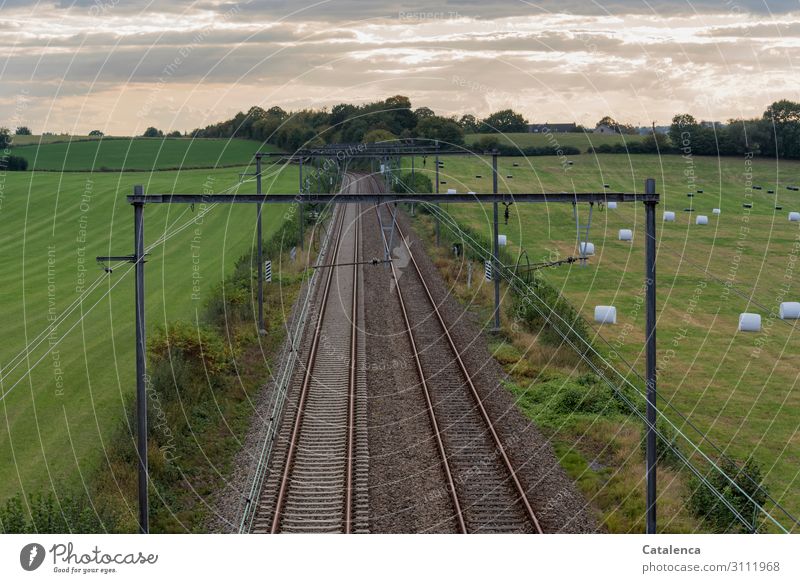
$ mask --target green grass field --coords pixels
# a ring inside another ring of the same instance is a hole
[[[636,135],[610,135],[585,133],[555,133],[548,136],[544,134],[530,133],[510,133],[506,134],[465,134],[465,143],[473,144],[485,136],[493,136],[498,138],[501,142],[522,148],[534,146],[538,147],[559,145],[557,147],[574,146],[585,152],[589,147],[604,144],[620,144],[628,142],[637,142],[642,140],[642,136]]]
[[[556,157],[499,160],[502,192],[599,191],[608,183],[612,191],[642,191],[645,178],[654,177],[663,200],[658,209],[658,305],[659,391],[662,402],[668,400],[711,436],[729,455],[742,460],[751,454],[763,467],[771,494],[796,513],[800,512],[800,394],[797,390],[800,362],[800,344],[795,321],[782,321],[718,283],[707,272],[777,313],[779,301],[800,301],[797,259],[800,252],[800,224],[787,221],[788,211],[800,211],[800,194],[784,187],[800,183],[800,162],[734,159],[696,158],[691,162],[679,156],[580,155],[565,169]],[[641,306],[644,263],[643,204],[620,204],[617,209],[595,210],[590,238],[597,250],[588,267],[573,265],[547,270],[545,274],[590,322],[596,305],[616,305],[618,324],[597,326],[597,331],[643,374],[644,310]],[[514,250],[526,249],[532,262],[577,254],[575,223],[571,204],[524,205],[512,205],[508,225],[500,225]],[[490,161],[473,158],[447,158],[442,172],[443,188],[491,192]],[[442,205],[459,220],[490,235],[492,209],[469,205]],[[763,326],[760,333],[736,332],[740,312],[760,312]],[[634,229],[633,244],[617,240],[620,228]],[[661,223],[663,210],[676,211],[675,223]],[[698,214],[709,216],[708,226],[694,225]],[[587,222],[588,204],[579,208],[582,223]],[[761,190],[748,190],[749,177]],[[691,199],[685,195],[700,189],[705,191]],[[693,199],[694,213],[683,212]],[[711,214],[714,207],[722,209],[718,217]],[[754,204],[750,211],[742,207],[745,202]]]
[[[146,192],[221,192],[238,181],[238,171],[253,171],[252,166],[206,171],[107,174],[10,172],[0,177],[0,218],[4,256],[0,269],[3,285],[0,294],[0,320],[5,324],[0,346],[2,413],[0,440],[0,501],[19,492],[83,490],[83,481],[105,463],[106,440],[119,425],[130,403],[134,384],[133,278],[130,265],[123,264],[106,275],[95,262],[96,255],[125,255],[133,250],[133,211],[125,199],[135,183],[146,183]],[[178,320],[193,322],[209,293],[255,243],[255,209],[250,205],[224,205],[213,208],[155,205],[145,208],[145,232],[148,245],[183,226],[183,230],[152,249],[146,266],[147,324],[151,328]],[[297,192],[297,170],[291,166],[274,178],[265,177],[264,188],[274,192]],[[264,210],[265,240],[282,223],[285,207],[272,205]],[[49,335],[39,336],[53,318],[64,314],[72,305],[75,309]],[[239,187],[239,193],[256,192],[252,182]],[[25,353],[25,346],[39,341],[39,345]],[[95,290],[81,295],[95,282],[99,282]],[[45,354],[51,343],[57,343],[51,354]]]
[[[70,171],[131,170],[146,171],[166,169],[212,168],[248,164],[261,145],[256,141],[237,139],[143,138],[81,139],[77,141],[26,145],[14,145],[12,154],[28,159],[29,170]],[[272,146],[265,145],[261,151],[276,151]]]

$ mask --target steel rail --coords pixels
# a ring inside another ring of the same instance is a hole
[[[398,294],[399,303],[403,316],[416,367],[420,380],[433,432],[447,482],[447,488],[451,495],[459,530],[463,535],[468,532],[461,505],[456,488],[452,470],[442,438],[442,433],[436,415],[432,398],[422,366],[415,339],[412,332],[412,328],[394,264],[390,262],[390,266]],[[385,234],[382,230],[384,245],[388,248]],[[375,205],[376,216],[380,213],[379,206]]]
[[[507,454],[500,438],[476,388],[450,332],[423,276],[419,266],[399,224],[396,227],[407,250],[429,301],[444,333],[449,345],[470,388],[471,393],[503,462],[509,474],[526,513],[537,533],[544,533],[529,501],[526,493]],[[397,288],[399,293],[399,281],[397,281]]]
[[[323,324],[325,317],[334,269],[329,269],[322,295],[320,312],[315,327],[310,351],[301,389],[298,405],[293,424],[292,431],[277,498],[270,532],[274,534],[279,533],[283,509],[286,498],[303,420],[303,415],[313,374],[314,366]],[[341,210],[337,228],[338,235],[335,239],[335,247],[332,255],[334,263],[338,257],[345,217],[345,211]],[[349,523],[350,519],[345,517],[345,523]]]
[[[352,524],[353,483],[355,436],[355,408],[357,381],[358,299],[359,288],[358,284],[359,254],[359,243],[361,235],[360,214],[358,212],[356,218],[353,251],[353,295],[351,311],[351,325],[350,362],[348,396],[347,431],[347,442],[346,487],[344,517],[345,534],[351,534]]]

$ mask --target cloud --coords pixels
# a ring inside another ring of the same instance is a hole
[[[791,64],[800,58],[800,16],[797,2],[630,2],[492,2],[460,0],[429,2],[274,1],[117,2],[113,0],[80,0],[57,5],[6,2],[1,23],[7,48],[0,74],[0,90],[5,96],[28,92],[27,124],[42,129],[76,127],[83,131],[107,116],[110,130],[129,134],[141,121],[142,102],[153,102],[146,108],[150,123],[189,130],[255,104],[306,107],[380,98],[400,93],[444,113],[485,113],[510,106],[530,117],[592,123],[606,113],[637,123],[668,120],[675,111],[693,111],[701,118],[759,114],[770,100],[793,95]]]

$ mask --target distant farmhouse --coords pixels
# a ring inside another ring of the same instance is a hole
[[[615,128],[605,124],[598,124],[594,129],[592,133],[597,134],[616,134],[619,132]]]
[[[528,124],[528,133],[568,133],[577,131],[576,123],[547,123],[543,124]]]

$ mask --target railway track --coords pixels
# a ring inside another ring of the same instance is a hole
[[[334,218],[333,250],[327,263],[317,298],[313,332],[302,348],[304,366],[298,371],[283,415],[270,470],[261,493],[253,524],[253,532],[351,533],[368,531],[368,463],[365,377],[360,363],[365,352],[364,339],[358,332],[363,319],[362,285],[359,266],[361,237],[359,211],[356,205],[340,205]],[[358,185],[350,175],[345,175],[342,192],[354,192]]]
[[[403,232],[398,225],[398,243],[409,256],[408,266],[402,271],[392,262],[391,270],[421,388],[424,394],[432,431],[441,460],[447,488],[452,502],[457,530],[463,533],[542,533],[542,529],[501,440],[474,384],[438,304],[435,300]],[[387,222],[388,218],[381,219],[382,208],[374,206],[380,224]],[[382,186],[372,178],[372,187],[378,192]],[[384,246],[389,244],[382,231]]]

